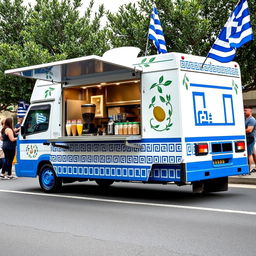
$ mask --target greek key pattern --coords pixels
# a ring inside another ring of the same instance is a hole
[[[140,181],[141,180],[145,181],[149,179],[148,178],[150,172],[150,168],[148,167],[142,167],[138,166],[134,167],[118,166],[97,166],[69,165],[53,165],[56,173],[57,173],[57,176],[62,177],[69,177],[98,178],[106,178],[118,180],[136,180]]]
[[[140,143],[136,144],[140,147],[136,148],[127,146],[123,143],[72,143],[64,144],[62,145],[66,145],[70,148],[67,149],[58,147],[51,147],[51,151],[54,152],[113,152],[111,153],[117,152],[124,153],[141,152],[139,153],[147,152],[158,153],[163,152],[167,153],[168,152],[182,152],[182,147],[181,143]]]
[[[157,168],[153,170],[152,170],[150,174],[149,181],[179,181],[180,179],[180,169],[172,168]]]
[[[156,168],[151,171],[149,167],[141,167],[135,166],[137,167],[117,166],[93,166],[71,165],[54,165],[55,171],[59,177],[95,178],[105,178],[119,180],[123,180],[152,181],[180,181],[180,169],[174,168]]]
[[[221,66],[217,65],[208,64],[204,64],[203,68],[200,67],[202,67],[202,63],[188,61],[180,60],[180,65],[182,69],[192,70],[208,72],[213,73],[224,74],[236,76],[239,76],[238,68],[226,67]]]
[[[193,143],[188,143],[186,144],[187,156],[190,156],[195,155],[195,144]]]
[[[157,163],[160,164],[177,164],[181,162],[181,156],[168,156],[170,155],[162,156],[156,155],[152,156],[138,155],[51,155],[50,160],[53,164],[56,163],[70,163],[97,164],[145,164],[149,165]]]

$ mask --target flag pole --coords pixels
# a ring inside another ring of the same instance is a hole
[[[202,70],[205,63],[208,58],[209,54],[211,50],[211,48],[209,52],[208,52],[206,57],[203,63],[202,64],[201,68]],[[218,35],[214,42],[214,44],[217,42],[218,38]]]
[[[202,64],[201,68],[202,70],[205,63],[208,58],[209,52],[208,53],[203,63]]]
[[[147,56],[148,52],[149,36],[149,30],[148,28],[147,39],[145,53],[144,57],[145,56]],[[149,18],[149,25],[150,27],[150,23],[151,21],[150,22],[151,15],[150,13]]]
[[[149,34],[149,30],[148,32],[147,35],[147,40],[146,44],[145,55],[143,56],[147,56],[148,52],[149,36],[148,38]]]

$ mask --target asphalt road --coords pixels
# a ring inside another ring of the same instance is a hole
[[[256,235],[256,187],[232,187],[228,192],[214,193],[206,195],[199,195],[193,194],[190,186],[180,187],[169,185],[150,185],[123,183],[116,183],[107,190],[103,191],[93,182],[65,185],[62,192],[57,194],[46,194],[40,191],[37,179],[20,178],[16,180],[0,180],[0,233],[0,255],[29,255],[90,255],[94,256],[101,255],[127,255],[132,256],[175,255],[212,255],[217,256],[256,255],[255,239]]]

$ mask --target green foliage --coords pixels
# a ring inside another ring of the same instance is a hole
[[[23,42],[23,39],[21,35],[21,31],[23,30],[26,25],[27,13],[27,9],[26,7],[22,5],[23,1],[24,0],[1,0],[0,3],[0,42],[12,44],[19,42]]]
[[[4,75],[4,71],[8,69],[21,67],[65,59],[94,54],[98,55],[102,55],[108,48],[106,37],[107,33],[106,29],[101,27],[101,20],[104,14],[104,9],[102,5],[94,15],[91,11],[94,3],[91,1],[89,7],[82,16],[79,12],[81,5],[81,0],[37,0],[35,6],[31,7],[25,7],[22,0],[0,0],[0,86],[1,90],[0,99],[0,111],[8,109],[9,105],[18,103],[20,98],[29,101],[33,87],[34,81],[27,79]]]

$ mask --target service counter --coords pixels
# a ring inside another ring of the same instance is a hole
[[[67,149],[69,148],[67,144],[63,145],[63,143],[69,143],[76,142],[74,143],[82,142],[80,143],[87,142],[109,142],[109,143],[117,141],[123,141],[126,146],[131,147],[137,148],[141,148],[141,145],[135,144],[133,144],[137,142],[135,141],[139,141],[143,138],[142,137],[141,135],[104,135],[92,136],[88,135],[85,135],[81,136],[65,136],[47,140],[47,143],[43,143],[46,144],[51,145],[55,147],[65,148]],[[58,143],[62,143],[62,144],[58,144]]]

